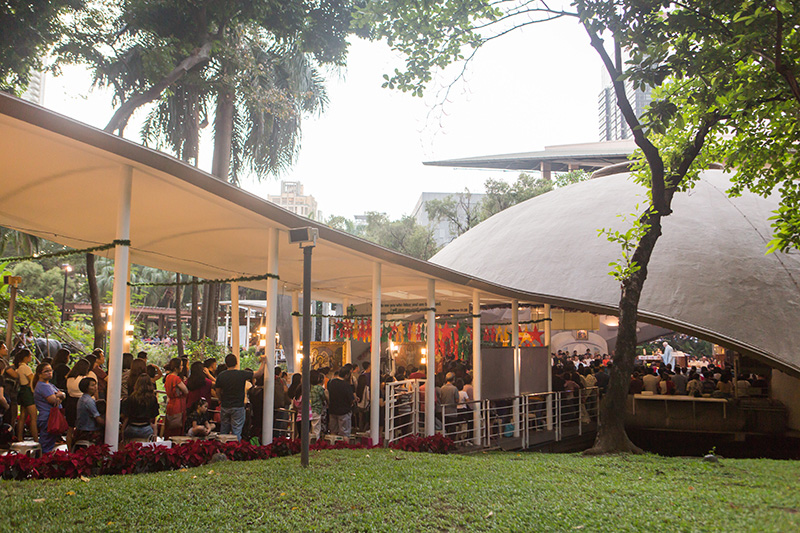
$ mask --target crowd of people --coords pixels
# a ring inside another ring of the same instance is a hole
[[[768,396],[768,375],[745,373],[735,376],[731,365],[724,363],[716,363],[707,358],[692,358],[687,366],[677,366],[670,345],[665,342],[665,349],[658,354],[662,356],[656,363],[636,364],[630,378],[629,394],[681,395],[699,397],[732,398]],[[589,350],[584,354],[570,353],[560,351],[553,355],[553,391],[570,391],[597,386],[601,393],[606,391],[610,377],[608,371],[613,363],[607,354],[593,354]]]

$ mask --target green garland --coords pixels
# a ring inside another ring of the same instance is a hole
[[[278,275],[268,273],[268,274],[253,276],[244,276],[235,278],[215,279],[209,279],[195,280],[183,282],[128,282],[127,285],[131,287],[163,287],[186,286],[199,285],[217,283],[231,283],[255,281],[270,279],[280,279]]]
[[[111,243],[82,249],[65,250],[44,254],[40,254],[29,256],[22,256],[1,258],[3,262],[17,262],[37,260],[58,257],[65,257],[89,253],[111,249],[119,245],[126,246],[130,246],[130,240],[115,240]]]
[[[540,319],[525,321],[519,321],[518,323],[519,325],[528,324],[534,324],[553,320],[550,318],[544,318]],[[492,323],[482,324],[485,326],[493,326],[508,325],[512,325],[512,322],[505,322],[501,323]]]

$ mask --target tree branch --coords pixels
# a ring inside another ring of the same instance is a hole
[[[624,83],[621,79],[622,72],[616,68],[612,60],[605,49],[603,41],[587,24],[582,23],[590,39],[592,47],[596,50],[613,81],[613,85],[619,108],[625,120],[632,132],[635,142],[643,152],[651,171],[651,183],[652,203],[657,212],[664,216],[669,215],[671,211],[664,197],[665,186],[664,181],[664,165],[658,150],[645,135],[625,93]],[[618,45],[614,44],[617,50]]]
[[[201,47],[196,49],[167,75],[160,81],[144,92],[133,96],[121,104],[103,131],[114,133],[123,130],[134,111],[140,107],[158,98],[163,91],[178,80],[187,72],[196,66],[210,60],[211,43],[207,42]]]

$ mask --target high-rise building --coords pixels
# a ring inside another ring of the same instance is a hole
[[[317,208],[317,203],[313,196],[304,194],[303,185],[298,181],[281,181],[281,191],[280,195],[268,195],[268,201],[272,202],[296,214],[317,220],[321,220],[321,213]]]
[[[433,237],[438,247],[449,243],[459,235],[454,221],[444,220],[431,220],[428,216],[426,205],[430,200],[444,200],[451,197],[456,201],[456,213],[459,225],[466,225],[468,217],[467,209],[475,214],[480,208],[480,204],[486,194],[474,193],[446,193],[422,192],[411,214],[419,225],[429,227],[433,230]]]
[[[30,77],[30,81],[27,89],[22,96],[22,98],[30,102],[42,106],[44,101],[45,79],[45,73],[40,71],[32,71]]]
[[[603,88],[598,98],[599,110],[599,127],[600,141],[607,141],[627,139],[632,137],[631,131],[624,119],[618,107],[612,83],[606,71],[603,71]],[[651,102],[651,88],[639,89],[634,89],[633,84],[630,80],[626,80],[625,85],[626,95],[638,119]]]

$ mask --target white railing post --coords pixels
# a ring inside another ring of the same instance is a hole
[[[386,382],[385,389],[385,429],[384,427],[385,435],[385,442],[387,446],[390,441],[390,433],[391,421],[390,414],[391,410],[390,406],[391,402],[391,391],[390,384]],[[377,424],[375,427],[377,428]]]

